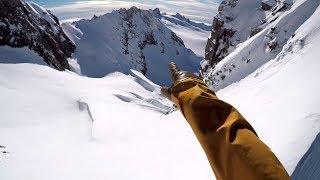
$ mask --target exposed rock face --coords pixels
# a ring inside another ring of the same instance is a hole
[[[149,27],[156,25],[160,31],[164,31],[163,27],[159,24],[157,24],[153,18],[160,14],[160,10],[156,9],[152,11],[145,11],[137,8],[137,7],[133,7],[129,9],[120,9],[119,12],[122,18],[122,27],[124,27],[124,37],[123,41],[124,51],[125,54],[135,54],[134,50],[130,52],[129,47],[134,41],[138,40],[138,46],[140,49],[138,63],[140,67],[140,71],[145,75],[147,72],[147,65],[146,58],[144,54],[144,49],[148,46],[155,46],[160,45],[162,50],[161,49],[161,54],[165,54],[164,46],[168,43],[161,42],[157,42],[161,39],[155,37],[159,32],[153,30],[152,28],[148,29],[143,28],[139,29],[140,24],[137,24],[134,19],[134,16],[142,19],[145,25]],[[174,32],[169,32],[170,36],[166,37],[170,39],[171,43],[176,44],[181,47],[185,46],[181,38],[177,36]],[[176,50],[176,54],[179,55],[179,50]],[[145,35],[139,35],[139,33],[143,33]]]
[[[260,1],[240,0],[226,0],[221,3],[218,9],[218,14],[214,17],[211,37],[208,40],[207,45],[205,51],[205,58],[208,62],[205,71],[209,66],[213,67],[224,58],[234,51],[237,45],[245,41],[258,33],[269,24],[276,20],[279,16],[281,12],[287,9],[291,5],[284,0],[264,0]],[[276,44],[270,42],[271,46],[270,49],[274,49]]]
[[[75,49],[75,46],[69,38],[64,33],[61,28],[57,17],[50,12],[33,3],[28,3],[18,0],[0,0],[0,46],[9,46],[15,48],[27,47],[41,56],[48,65],[60,70],[70,69],[67,59],[70,58]]]
[[[209,62],[210,66],[213,66],[223,59],[228,53],[229,55],[229,48],[235,46],[232,43],[231,39],[234,35],[236,31],[236,30],[231,29],[227,28],[224,27],[225,22],[215,17],[213,21],[213,31],[211,35],[210,40],[208,40],[205,51],[205,57]]]
[[[139,54],[137,59],[136,68],[138,68],[145,76],[148,70],[147,66],[146,57],[144,54],[144,49],[148,46],[156,46],[159,44],[163,48],[161,52],[163,54],[165,53],[164,46],[164,42],[158,42],[159,39],[155,39],[155,34],[160,34],[157,32],[155,32],[151,29],[139,29],[140,24],[137,24],[134,19],[138,17],[142,19],[145,24],[150,27],[155,24],[154,21],[152,11],[144,11],[135,7],[128,9],[120,9],[118,12],[122,19],[122,26],[124,29],[124,33],[122,43],[123,41],[123,46],[124,54],[136,54],[135,50],[129,48],[131,47],[133,42],[138,40],[138,46],[140,49],[138,54]],[[184,42],[173,32],[171,32],[171,39],[172,43],[176,43],[180,46],[184,46]],[[158,25],[159,29],[163,28]],[[141,34],[145,34],[142,37]]]
[[[226,55],[228,55],[235,45],[236,45],[231,38],[234,36],[237,30],[236,29],[232,27],[228,27],[226,24],[234,20],[234,18],[231,13],[229,13],[230,9],[234,8],[237,4],[237,0],[228,0],[222,2],[218,9],[218,14],[214,17],[213,21],[211,37],[208,40],[205,51],[205,59],[208,60],[208,65],[213,66],[223,59]]]
[[[128,9],[120,9],[118,12],[122,19],[122,26],[124,33],[122,42],[123,46],[123,53],[129,55],[137,54],[137,52],[129,47],[133,43],[138,40],[138,46],[140,49],[138,53],[138,56],[136,64],[136,68],[141,71],[145,76],[148,70],[147,67],[146,58],[143,50],[148,46],[153,46],[151,45],[157,46],[159,43],[162,48],[161,54],[165,53],[164,47],[163,49],[164,43],[162,42],[158,42],[155,37],[155,33],[158,34],[158,32],[155,32],[151,29],[139,29],[140,24],[134,23],[134,16],[141,18],[147,26],[151,27],[154,23],[153,17],[151,11],[144,11],[135,7]],[[180,46],[184,46],[182,39],[177,36],[174,32],[171,32],[171,41],[178,44]]]

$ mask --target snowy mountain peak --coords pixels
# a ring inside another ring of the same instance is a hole
[[[159,8],[155,8],[153,11],[153,12],[156,17],[160,17],[162,15],[160,9]]]
[[[9,46],[13,48],[18,48],[27,47],[35,52],[44,59],[47,64],[59,70],[69,69],[69,65],[67,59],[70,58],[75,49],[75,45],[70,40],[63,32],[58,20],[50,11],[48,11],[34,3],[26,3],[20,0],[0,0],[0,6],[1,10],[0,15],[0,46]]]
[[[119,9],[101,16],[96,16],[89,20],[81,20],[71,24],[65,23],[63,26],[66,33],[72,36],[73,32],[77,32],[81,31],[80,35],[75,41],[77,45],[77,50],[74,55],[80,66],[82,74],[92,77],[102,77],[112,72],[118,71],[126,73],[131,69],[140,71],[153,81],[160,84],[170,84],[170,79],[167,70],[167,65],[169,61],[174,61],[181,66],[186,69],[193,72],[197,72],[198,66],[201,59],[190,50],[186,48],[183,41],[174,32],[169,29],[157,18],[152,10],[142,10],[136,7],[128,9]]]

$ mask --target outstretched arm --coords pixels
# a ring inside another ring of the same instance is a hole
[[[290,179],[285,169],[277,158],[267,146],[260,140],[252,127],[241,115],[234,107],[218,99],[213,91],[208,88],[199,77],[187,72],[180,71],[174,63],[170,63],[170,68],[174,82],[171,88],[163,88],[162,93],[174,102],[179,108],[191,127],[205,152],[216,177],[223,180],[243,179],[247,180],[282,179]]]

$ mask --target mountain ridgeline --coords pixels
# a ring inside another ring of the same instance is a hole
[[[142,10],[135,7],[128,9],[121,9],[99,16],[95,16],[91,19],[84,19],[71,23],[64,23],[60,24],[58,18],[49,11],[34,3],[27,3],[21,0],[0,0],[0,48],[5,49],[9,47],[16,49],[26,48],[40,56],[46,64],[58,70],[70,70],[78,69],[82,75],[96,78],[103,77],[108,74],[118,71],[125,73],[130,73],[130,69],[138,70],[153,81],[159,84],[170,84],[170,79],[167,70],[167,65],[170,61],[174,61],[183,68],[192,72],[198,72],[200,62],[201,58],[194,54],[192,50],[188,49],[181,38],[163,24],[161,20],[162,16],[159,9],[151,10]],[[201,23],[194,23],[181,15],[177,14],[177,18],[186,25],[192,24],[201,28],[209,28]],[[9,55],[5,55],[3,62],[7,63]],[[78,62],[75,64],[68,64],[71,62]],[[23,59],[30,58],[26,55]]]

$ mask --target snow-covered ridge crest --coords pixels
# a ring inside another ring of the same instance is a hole
[[[167,72],[167,66],[168,62],[173,61],[185,69],[193,72],[197,72],[201,58],[195,55],[191,50],[186,48],[182,39],[178,37],[175,33],[166,27],[155,15],[152,10],[142,10],[135,7],[128,9],[119,9],[101,16],[95,16],[89,20],[82,20],[71,23],[64,23],[63,26],[68,35],[72,35],[72,32],[77,32],[78,35],[74,36],[77,49],[74,55],[80,65],[82,74],[92,77],[102,77],[112,72],[118,71],[126,73],[132,68],[141,72],[154,82],[160,84],[170,84],[169,74]]]
[[[70,58],[75,49],[75,45],[70,40],[64,33],[59,23],[58,18],[48,11],[34,3],[27,3],[22,0],[0,0],[0,6],[1,10],[0,15],[0,46],[9,46],[13,48],[18,48],[27,47],[35,52],[44,59],[47,64],[59,70],[69,69],[68,58]]]

